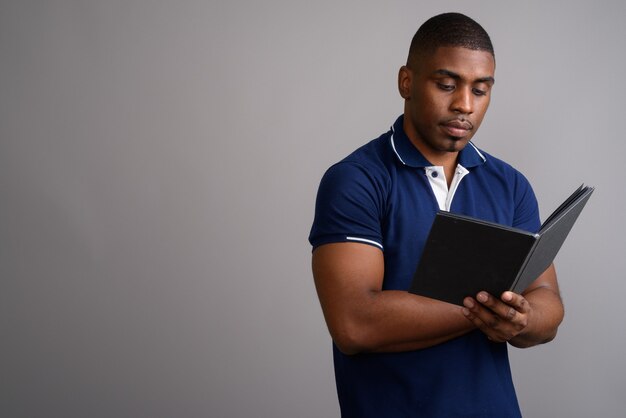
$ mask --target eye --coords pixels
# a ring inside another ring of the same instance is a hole
[[[474,95],[479,96],[484,96],[488,93],[487,92],[486,90],[482,90],[477,88],[473,88],[472,91]]]
[[[455,85],[453,84],[449,84],[438,82],[437,85],[441,90],[448,91],[453,91],[455,87]]]

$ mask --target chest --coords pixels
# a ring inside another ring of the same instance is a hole
[[[406,290],[409,286],[414,271],[423,250],[425,242],[436,213],[440,207],[442,197],[437,198],[437,190],[428,178],[429,170],[419,169],[401,171],[393,178],[388,191],[381,223],[385,253],[385,272],[384,289]],[[492,179],[487,181],[475,173],[469,172],[456,184],[453,195],[448,200],[449,211],[507,225],[512,225],[515,213],[515,208],[512,190],[505,182]],[[452,261],[455,254],[450,254]]]

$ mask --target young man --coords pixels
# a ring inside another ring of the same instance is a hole
[[[509,165],[479,149],[470,141],[478,129],[487,110],[494,81],[495,61],[492,44],[485,30],[473,20],[458,13],[446,13],[431,18],[420,27],[411,43],[407,64],[399,69],[398,88],[404,100],[404,111],[388,132],[365,145],[328,170],[321,181],[317,199],[315,218],[309,239],[313,247],[313,273],[323,312],[333,341],[336,382],[343,417],[520,417],[520,412],[511,377],[506,342],[517,347],[527,347],[552,340],[564,315],[553,265],[546,270],[522,295],[509,292],[495,296],[482,292],[467,297],[461,307],[407,293],[410,282],[437,209],[448,210],[536,232],[540,226],[537,202],[528,181]]]

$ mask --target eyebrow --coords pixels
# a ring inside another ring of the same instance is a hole
[[[463,78],[458,74],[449,70],[443,69],[438,69],[433,73],[446,76],[452,78],[456,80]],[[491,83],[495,83],[495,81],[494,77],[488,76],[487,77],[483,77],[473,80],[473,82],[482,83],[480,82]]]

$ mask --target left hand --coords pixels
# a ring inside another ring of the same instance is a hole
[[[487,336],[488,339],[494,342],[507,342],[514,338],[525,330],[528,325],[532,310],[530,303],[521,295],[508,291],[503,293],[499,300],[486,292],[482,291],[476,295],[476,298],[468,297],[464,299],[464,305],[463,312],[466,317]]]

